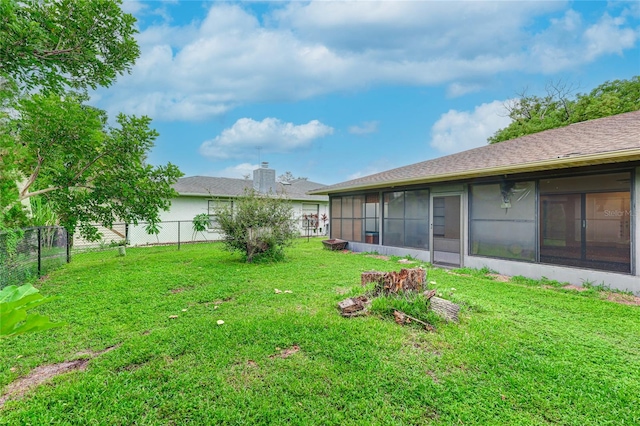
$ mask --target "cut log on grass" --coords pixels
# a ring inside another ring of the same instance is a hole
[[[385,294],[396,293],[408,291],[421,291],[426,280],[426,270],[421,268],[415,268],[411,269],[402,269],[398,272],[393,271],[389,272],[381,272],[375,271],[365,272],[361,274],[361,282],[364,287],[368,283],[376,283],[374,290],[374,294]]]
[[[444,319],[448,321],[458,322],[458,315],[460,308],[460,306],[454,303],[444,299],[437,297],[431,297],[430,302],[430,306],[431,310]]]
[[[367,297],[363,296],[359,296],[354,298],[349,298],[339,302],[338,307],[340,311],[342,316],[347,317],[352,317],[366,314],[368,306],[372,303]]]

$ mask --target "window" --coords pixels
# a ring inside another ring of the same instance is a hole
[[[335,197],[331,198],[331,227],[330,225],[331,238],[337,238],[357,242],[364,242],[364,232],[363,234],[365,211],[365,195],[356,195],[354,196]]]
[[[470,239],[470,255],[477,255],[534,262],[536,258],[536,205],[535,182],[507,182],[502,183],[471,185]]]
[[[540,180],[540,261],[546,263],[583,267],[620,272],[631,272],[631,195],[630,190],[631,172],[563,178]]]
[[[302,203],[302,215],[301,219],[302,225],[303,230],[311,232],[315,232],[319,225],[319,204]]]
[[[423,249],[429,249],[429,190],[417,190],[415,191],[397,191],[384,194],[383,215],[384,219],[383,224],[383,244],[391,246],[412,247]]]
[[[216,210],[227,208],[233,209],[233,200],[208,200],[208,211],[209,219],[208,230],[212,231],[217,229],[217,222],[215,216]]]

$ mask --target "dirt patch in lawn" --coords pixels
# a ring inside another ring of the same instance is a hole
[[[103,354],[114,350],[120,347],[121,345],[122,344],[118,344],[105,348],[104,350],[98,351],[84,350],[86,351],[80,351],[75,354],[78,356],[88,356],[91,358],[93,358]]]
[[[511,278],[512,277],[504,275],[498,274],[487,274],[487,276],[493,278],[495,281],[500,282],[510,282]]]
[[[584,287],[577,286],[577,285],[568,284],[564,286],[563,285],[562,289],[570,290],[574,290],[579,292],[583,291],[587,291],[588,289]]]
[[[90,359],[80,359],[73,361],[69,361],[51,365],[46,365],[35,368],[28,376],[19,379],[9,384],[6,388],[4,394],[0,398],[0,408],[4,406],[5,402],[10,399],[23,396],[26,392],[44,382],[56,376],[72,371],[77,370],[83,371]]]
[[[101,351],[82,351],[77,353],[78,356],[88,356],[88,358],[84,358],[71,361],[67,361],[55,364],[45,365],[37,367],[30,372],[28,376],[17,379],[8,385],[0,397],[0,409],[9,399],[13,399],[21,397],[30,390],[56,376],[73,371],[84,371],[87,367],[88,362],[93,358],[118,348],[121,345],[116,345],[107,348]]]
[[[606,299],[613,302],[628,305],[640,306],[640,297],[628,294],[621,293],[609,292]]]
[[[287,358],[291,356],[300,351],[300,347],[297,345],[293,345],[292,347],[281,350],[279,354],[275,354],[270,356],[271,359],[278,357],[281,358]],[[277,350],[279,350],[278,347]]]
[[[366,255],[366,257],[382,260],[383,260],[387,261],[391,259],[390,258],[389,256],[381,255]]]
[[[468,274],[464,274],[455,272],[448,270],[445,271],[445,272],[450,275],[462,277],[473,277],[473,275]]]
[[[640,296],[636,296],[631,294],[617,292],[605,291],[601,291],[600,296],[604,299],[616,303],[635,306],[640,306]],[[579,292],[588,291],[589,288],[569,284],[562,287],[562,289],[578,291]]]

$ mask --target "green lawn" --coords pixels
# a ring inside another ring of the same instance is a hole
[[[437,269],[430,270],[428,281],[435,281],[438,290],[463,306],[460,325],[439,323],[435,334],[374,316],[345,319],[337,313],[336,302],[359,293],[360,272],[371,270],[393,270],[403,266],[392,260],[322,250],[320,240],[301,241],[288,251],[288,262],[262,265],[245,264],[215,244],[129,249],[126,257],[96,253],[81,255],[37,285],[43,294],[61,297],[39,308],[54,321],[67,321],[68,327],[0,341],[0,390],[39,366],[82,358],[116,345],[115,349],[92,358],[85,370],[61,375],[17,399],[9,400],[0,411],[0,424],[14,425],[73,424],[298,424],[302,425],[435,424],[640,424],[640,308],[600,300],[596,291],[581,293],[551,289],[522,280],[503,284],[477,271],[453,274]],[[293,291],[276,295],[274,288]]]

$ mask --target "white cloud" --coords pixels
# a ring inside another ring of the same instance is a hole
[[[305,124],[298,125],[283,122],[275,118],[266,118],[261,121],[256,121],[250,118],[241,118],[231,127],[223,130],[221,134],[210,140],[204,142],[200,147],[200,153],[205,156],[218,159],[234,158],[242,156],[249,150],[253,151],[259,148],[265,153],[274,152],[288,152],[309,146],[313,140],[332,134],[333,128],[322,123],[317,120],[313,120]]]
[[[508,101],[496,101],[485,103],[476,107],[472,112],[451,110],[441,116],[439,120],[432,126],[430,146],[445,154],[458,152],[488,144],[486,139],[498,130],[507,126],[511,121],[504,106]]]
[[[477,82],[504,72],[553,73],[577,68],[604,55],[620,53],[638,43],[638,31],[633,28],[633,15],[627,7],[616,16],[605,15],[592,26],[562,1],[544,2],[435,2],[431,1],[373,2],[312,2],[279,3],[259,18],[249,8],[239,4],[212,2],[205,19],[180,26],[165,22],[147,27],[138,37],[142,53],[131,74],[124,76],[110,89],[100,91],[100,106],[112,112],[144,113],[161,120],[204,120],[251,102],[295,101],[329,93],[366,89],[378,85],[428,85],[449,84],[449,95],[455,97],[481,89]],[[559,18],[548,17],[565,9],[564,15]],[[141,7],[131,1],[130,9]]]
[[[124,0],[122,3],[121,7],[124,12],[131,14],[135,14],[139,13],[148,8],[148,5],[140,1],[132,0]]]
[[[640,31],[629,28],[621,28],[625,21],[622,17],[615,18],[605,15],[595,24],[591,26],[585,31],[584,36],[587,48],[586,55],[588,59],[594,59],[601,55],[611,53],[622,54],[623,50],[634,46],[640,35]]]
[[[259,168],[258,164],[242,163],[237,165],[228,167],[218,171],[214,171],[211,175],[219,177],[238,178],[243,178],[248,175],[251,180],[254,172],[253,171]]]
[[[349,134],[362,135],[369,134],[377,132],[379,127],[379,121],[367,121],[369,122],[364,122],[359,125],[354,125],[349,127],[348,130]]]
[[[627,10],[623,11],[619,17],[614,18],[606,13],[594,24],[588,25],[580,14],[572,10],[567,10],[562,18],[550,20],[550,26],[544,31],[535,36],[530,50],[531,64],[531,70],[549,74],[573,68],[593,61],[604,55],[616,54],[621,55],[625,49],[633,48],[640,37],[640,31],[627,26],[625,17],[629,14]]]

